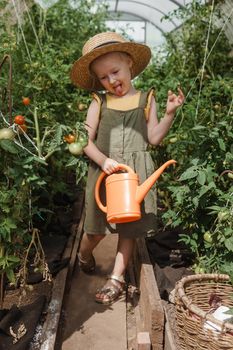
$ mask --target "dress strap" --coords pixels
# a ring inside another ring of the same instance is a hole
[[[101,108],[103,101],[103,100],[100,94],[96,93],[93,92],[92,95],[93,99],[95,99],[98,105],[98,118],[100,117],[101,113]]]
[[[153,95],[155,98],[155,89],[153,88],[151,88],[148,92],[147,94],[146,105],[144,109],[145,117],[148,122],[150,109],[151,105],[151,100]]]

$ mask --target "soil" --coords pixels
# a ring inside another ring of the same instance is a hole
[[[10,290],[6,291],[4,299],[3,308],[8,309],[10,309],[14,304],[18,306],[18,307],[30,304],[36,300],[39,296],[44,295],[46,296],[48,302],[50,299],[52,287],[52,282],[44,281],[43,282],[35,284],[30,286],[30,290],[23,290],[19,288],[18,289]]]

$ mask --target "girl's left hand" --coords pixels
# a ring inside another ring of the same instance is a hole
[[[184,103],[185,97],[181,89],[179,87],[178,90],[178,95],[177,95],[170,90],[168,92],[168,96],[166,109],[166,113],[170,115],[171,114],[175,114],[177,108],[181,106]]]

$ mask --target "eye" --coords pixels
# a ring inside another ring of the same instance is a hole
[[[113,74],[117,74],[119,71],[120,70],[115,70],[113,73]]]

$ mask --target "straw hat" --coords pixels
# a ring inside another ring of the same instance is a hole
[[[139,73],[143,71],[148,64],[151,57],[151,51],[149,47],[145,45],[128,41],[120,35],[114,32],[103,32],[105,33],[100,33],[92,37],[87,41],[83,47],[82,53],[82,57],[77,60],[73,65],[71,72],[71,79],[73,83],[79,87],[89,90],[103,90],[103,88],[99,82],[95,79],[93,75],[90,71],[90,65],[94,60],[100,56],[110,52],[123,52],[128,53],[131,57],[133,62],[132,71],[132,78],[136,77]]]

